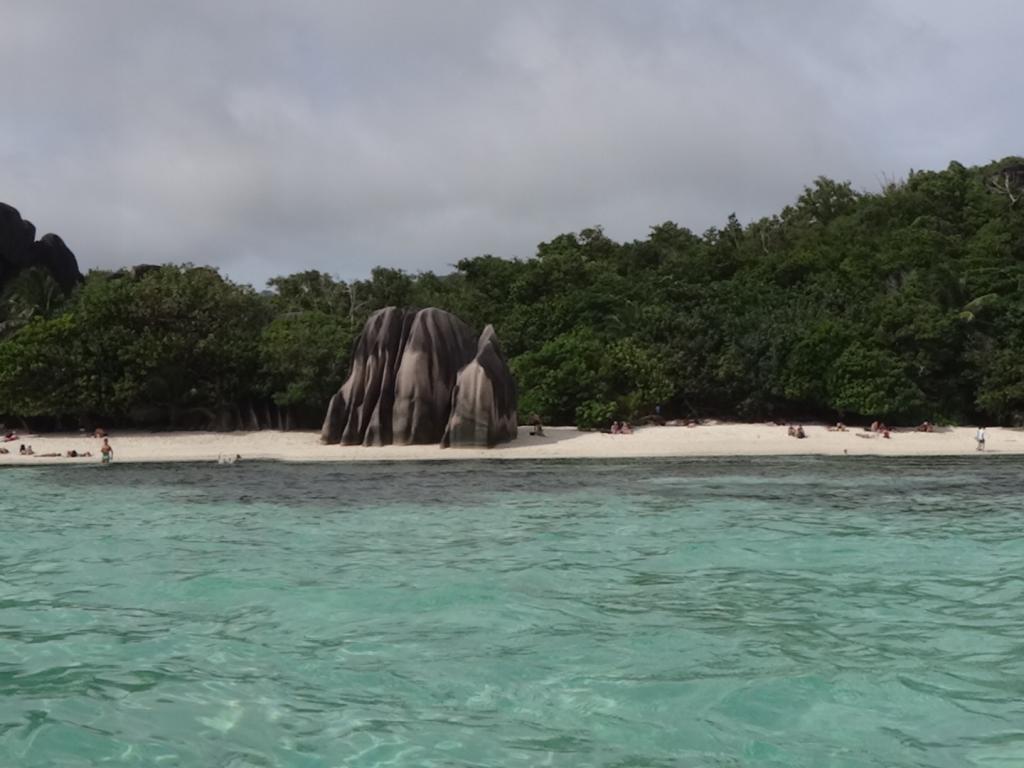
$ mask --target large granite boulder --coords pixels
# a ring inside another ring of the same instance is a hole
[[[459,318],[435,307],[412,312],[389,307],[372,314],[355,345],[349,376],[329,405],[320,436],[324,443],[350,445],[441,444],[447,446],[489,446],[516,437],[516,388],[490,325],[479,340]]]
[[[452,395],[450,416],[442,440],[442,447],[492,447],[497,444],[515,439],[518,430],[516,386],[493,328],[489,324],[481,335],[474,358],[459,372]]]
[[[393,442],[397,444],[426,444],[439,443],[445,431],[451,408],[452,392],[459,372],[474,356],[476,349],[476,338],[471,329],[453,314],[433,307],[416,312],[404,346],[395,384],[393,419],[394,430]]]
[[[36,229],[32,223],[23,219],[17,209],[0,202],[0,289],[23,269],[37,267],[47,270],[64,291],[68,292],[83,279],[74,255],[59,236],[47,233],[36,243],[35,238]]]
[[[330,401],[321,434],[322,442],[349,445],[386,445],[392,442],[392,410],[394,401],[395,379],[407,332],[414,316],[393,306],[374,312],[367,321],[354,349],[348,379]]]

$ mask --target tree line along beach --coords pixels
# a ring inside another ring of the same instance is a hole
[[[101,426],[115,430],[299,430],[319,427],[327,404],[350,368],[355,341],[368,318],[384,307],[436,307],[453,312],[476,333],[493,325],[518,389],[518,415],[538,414],[543,423],[601,430],[617,420],[636,422],[658,409],[668,419],[764,422],[920,424],[1013,426],[1024,423],[1024,307],[1018,287],[1024,278],[1024,206],[1015,205],[1024,183],[1024,158],[1010,157],[987,165],[912,172],[875,192],[857,191],[848,183],[818,177],[778,213],[743,225],[733,216],[699,235],[673,222],[657,224],[645,239],[618,244],[597,227],[555,236],[528,259],[503,259],[487,255],[461,259],[448,275],[377,267],[367,280],[342,281],[314,270],[273,278],[262,292],[227,279],[214,268],[189,265],[140,265],[126,270],[80,273],[76,256],[57,234],[42,235],[11,206],[0,205],[0,419],[24,432],[64,433]]]

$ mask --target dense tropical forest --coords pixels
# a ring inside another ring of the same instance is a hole
[[[951,163],[943,172],[911,172],[906,179],[885,181],[878,192],[859,192],[850,185],[819,177],[780,213],[743,226],[735,217],[699,235],[670,221],[653,227],[646,239],[617,244],[597,227],[551,238],[527,261],[485,256],[460,260],[449,275],[417,274],[379,267],[367,279],[346,283],[314,270],[275,278],[264,292],[231,282],[211,268],[177,265],[91,272],[71,292],[64,292],[43,268],[26,269],[6,284],[0,303],[0,416],[38,428],[107,426],[248,428],[319,426],[327,400],[343,381],[352,344],[368,314],[384,306],[439,306],[457,314],[477,330],[493,322],[519,382],[521,414],[539,413],[546,423],[597,426],[616,418],[639,419],[659,406],[667,418],[797,419],[1021,423],[1024,417],[1024,158],[1009,158],[980,168]]]

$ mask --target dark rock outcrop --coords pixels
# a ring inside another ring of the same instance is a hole
[[[39,241],[35,241],[35,227],[31,222],[23,220],[19,212],[11,206],[0,203],[0,289],[23,269],[37,267],[47,270],[65,292],[69,292],[82,278],[75,256],[58,235],[46,234]]]
[[[23,220],[16,208],[0,202],[0,258],[6,266],[21,268],[29,265],[31,258],[30,251],[35,238],[35,227],[31,222]]]
[[[34,263],[49,270],[54,279],[65,292],[70,292],[73,287],[82,280],[76,258],[60,237],[55,234],[47,233],[37,242],[33,243],[31,252]]]
[[[516,389],[493,330],[489,325],[478,342],[469,327],[453,314],[434,308],[408,312],[391,306],[370,316],[354,348],[349,377],[330,402],[321,433],[322,442],[341,445],[439,444],[462,447],[489,446],[516,437]]]

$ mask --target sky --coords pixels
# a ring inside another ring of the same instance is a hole
[[[447,274],[459,260],[484,254],[529,259],[543,240],[597,225],[618,242],[645,238],[651,226],[670,220],[700,233],[735,213],[744,223],[779,211],[821,174],[871,192],[912,169],[942,169],[953,159],[969,166],[1024,153],[1024,69],[1020,52],[1024,5],[1016,0],[861,2],[722,0],[543,0],[365,0],[94,0],[3,0],[0,38],[0,200],[18,208],[39,230],[61,234],[85,270],[165,261],[217,265],[231,279],[261,288],[269,277],[315,268],[343,279],[365,278],[375,265]]]

